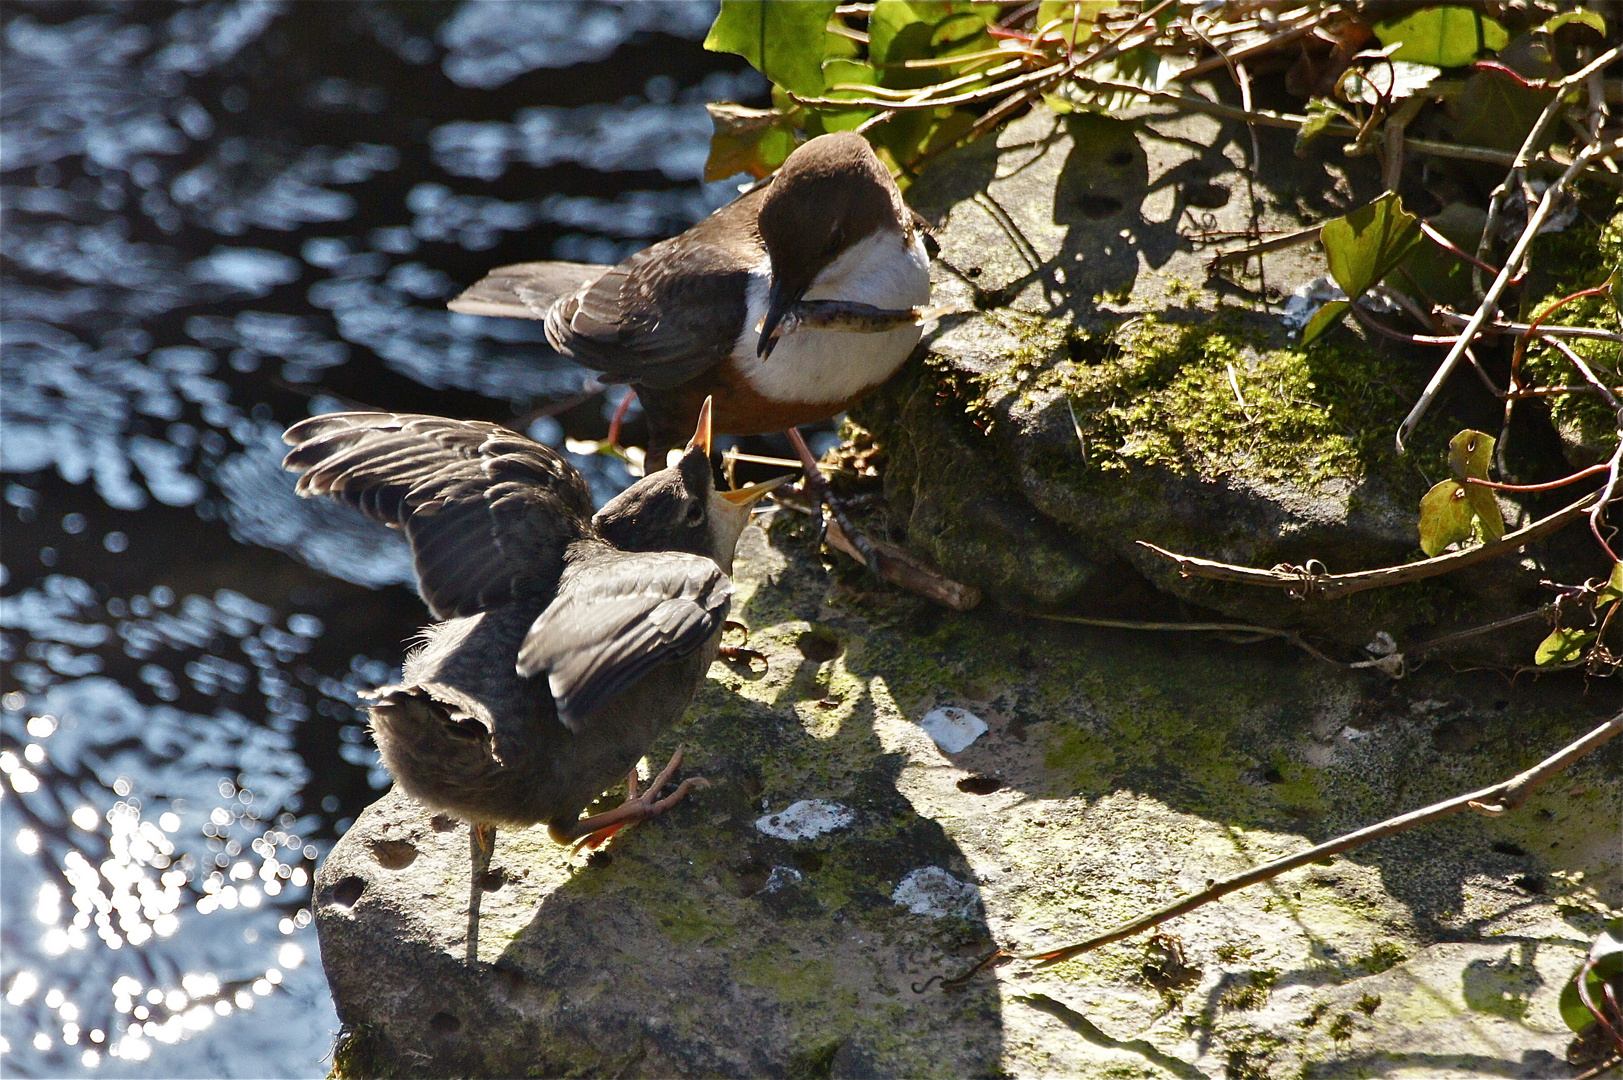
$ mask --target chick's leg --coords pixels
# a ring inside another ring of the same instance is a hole
[[[625,826],[656,816],[680,802],[690,790],[706,788],[710,783],[702,777],[693,777],[683,781],[672,794],[662,799],[656,797],[675,774],[683,759],[683,749],[679,747],[660,774],[651,781],[647,790],[638,794],[635,768],[628,778],[628,799],[618,807],[606,812],[570,822],[549,824],[549,833],[556,843],[567,844],[578,841],[574,850],[599,847]]]

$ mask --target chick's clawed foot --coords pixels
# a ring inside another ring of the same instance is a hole
[[[670,781],[682,763],[684,750],[679,747],[662,771],[651,781],[647,790],[639,794],[635,768],[627,778],[628,799],[615,809],[566,824],[553,823],[549,827],[549,833],[555,842],[562,844],[575,842],[573,850],[596,849],[626,826],[658,815],[680,802],[691,790],[708,788],[711,782],[701,777],[692,777],[681,782],[673,793],[663,798],[658,798],[658,794]]]

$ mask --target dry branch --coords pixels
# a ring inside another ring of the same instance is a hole
[[[1498,816],[1523,804],[1535,789],[1572,763],[1623,732],[1622,712],[1545,760],[1506,781],[1440,802],[1347,834],[1297,854],[1262,865],[1212,884],[1208,888],[1080,943],[1024,957],[1044,967],[1138,933],[1218,899],[1223,895],[1276,877],[1298,867],[1316,862],[1387,836],[1469,809],[1488,816]]]
[[[1505,554],[1559,530],[1590,507],[1597,497],[1594,492],[1552,514],[1504,536],[1500,540],[1404,565],[1342,574],[1317,574],[1300,567],[1264,570],[1174,553],[1142,540],[1138,544],[1177,563],[1182,575],[1260,586],[1290,589],[1306,597],[1331,599],[1370,589],[1426,579]]]

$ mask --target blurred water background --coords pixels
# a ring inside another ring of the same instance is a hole
[[[331,504],[299,501],[280,466],[282,428],[315,411],[365,406],[502,420],[558,446],[602,433],[613,399],[586,397],[591,377],[546,347],[539,323],[450,315],[444,300],[496,264],[547,257],[610,262],[689,225],[736,194],[736,183],[701,183],[710,130],[705,101],[763,102],[764,84],[736,58],[702,51],[713,3],[373,2],[9,3],[3,9],[0,149],[3,275],[0,322],[0,562],[0,904],[0,1072],[14,1076],[325,1076],[336,1018],[320,969],[308,910],[311,874],[331,843],[384,785],[354,694],[389,678],[423,614],[399,538]],[[601,502],[628,480],[614,459],[576,454]]]

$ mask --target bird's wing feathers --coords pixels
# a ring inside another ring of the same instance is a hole
[[[531,626],[519,651],[517,671],[526,677],[546,672],[562,723],[578,734],[587,720],[614,697],[659,665],[697,650],[723,623],[733,590],[731,582],[713,561],[699,556],[672,552],[616,553],[569,568],[556,598]]]
[[[283,467],[301,474],[296,490],[303,496],[325,495],[344,501],[378,521],[403,529],[412,545],[420,592],[437,619],[473,614],[509,601],[529,583],[553,581],[562,570],[564,547],[580,538],[593,510],[588,490],[578,471],[556,453],[499,425],[413,414],[339,413],[314,417],[291,427],[283,438],[292,445]]]
[[[639,252],[556,304],[546,316],[546,334],[554,347],[589,367],[619,379],[664,389],[687,381],[731,354],[745,317],[750,264],[765,255],[753,226],[759,197],[752,192],[682,234]]]
[[[610,268],[604,265],[553,261],[542,261],[508,265],[491,270],[486,276],[448,303],[450,310],[461,313],[538,319],[544,319],[555,302],[597,278]]]

